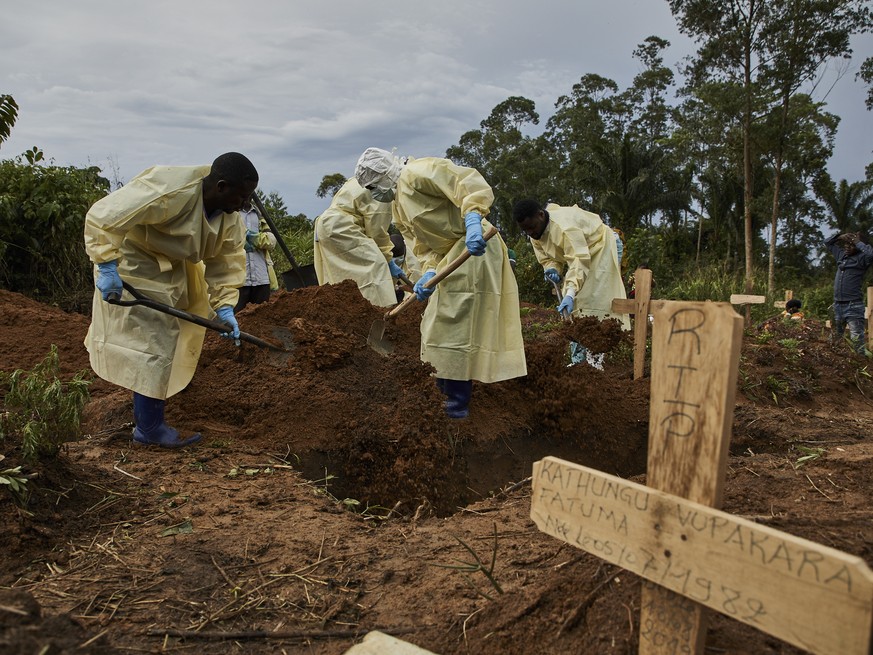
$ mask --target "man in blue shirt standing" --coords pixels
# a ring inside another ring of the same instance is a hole
[[[850,339],[856,351],[863,354],[865,350],[865,307],[862,289],[862,284],[867,271],[873,262],[873,247],[861,241],[859,232],[834,235],[825,240],[825,244],[837,261],[837,269],[834,282],[834,333],[836,337],[842,337],[847,326]]]

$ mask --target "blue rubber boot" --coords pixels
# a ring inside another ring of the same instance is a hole
[[[444,391],[447,397],[445,404],[445,409],[446,413],[449,418],[458,419],[466,418],[469,414],[469,407],[472,391],[472,380],[444,380]]]
[[[166,424],[164,420],[164,413],[165,401],[148,397],[134,392],[133,397],[134,417],[136,425],[133,434],[133,440],[139,443],[147,445],[155,445],[167,448],[177,448],[190,445],[200,440],[201,436],[198,432],[186,439],[180,439],[178,431]]]

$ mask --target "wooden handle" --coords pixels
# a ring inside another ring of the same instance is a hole
[[[466,247],[465,250],[442,270],[437,273],[422,286],[428,289],[432,288],[462,265],[472,254]],[[385,320],[389,319],[397,315],[411,303],[417,297],[413,294],[404,299],[400,304],[388,311],[385,315]],[[483,236],[486,242],[498,233],[498,230],[492,225]]]

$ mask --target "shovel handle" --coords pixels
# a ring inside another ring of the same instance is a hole
[[[221,333],[231,332],[230,326],[222,322],[212,320],[172,307],[149,298],[127,282],[123,282],[123,286],[136,300],[123,300],[116,298],[116,294],[111,294],[107,301],[111,304],[122,306],[131,306],[138,305],[145,306],[175,317]],[[286,350],[247,333],[240,332],[240,340],[248,342],[263,348],[281,351]]]
[[[423,287],[428,289],[432,288],[462,265],[472,254],[466,247],[463,252],[445,267],[424,284]],[[402,302],[387,312],[384,318],[387,320],[397,315],[417,298],[414,294],[404,299]],[[484,240],[487,241],[497,234],[498,230],[492,225],[483,236]]]

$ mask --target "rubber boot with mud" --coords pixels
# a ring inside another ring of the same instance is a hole
[[[133,434],[133,440],[138,443],[149,445],[154,445],[167,448],[177,448],[190,445],[200,440],[201,436],[198,432],[186,439],[180,439],[178,431],[166,424],[164,417],[165,401],[148,397],[134,392],[133,397],[134,417],[136,425]]]
[[[445,410],[448,417],[454,419],[460,419],[468,417],[472,390],[472,380],[450,380],[446,379],[442,380],[444,392],[447,397],[445,404]]]

